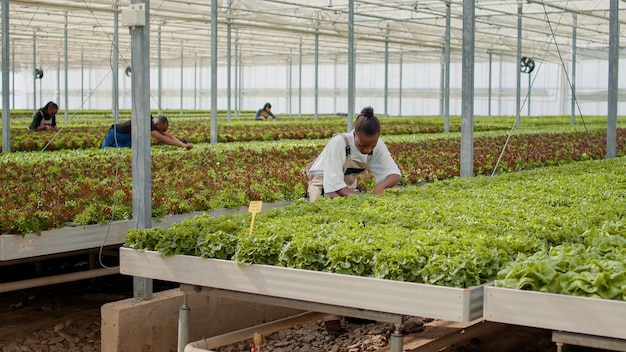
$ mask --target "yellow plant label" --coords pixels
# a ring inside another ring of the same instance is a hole
[[[262,210],[262,201],[250,201],[248,211],[253,214],[252,215],[250,226],[249,234],[251,235],[253,231],[253,228],[256,214]]]
[[[252,213],[256,213],[261,212],[263,202],[261,201],[250,201],[249,206],[248,212]]]

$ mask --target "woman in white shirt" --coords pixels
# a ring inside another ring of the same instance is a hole
[[[365,169],[369,169],[376,181],[376,185],[373,190],[374,194],[382,194],[386,188],[394,187],[402,179],[400,170],[380,136],[381,132],[380,120],[375,116],[372,107],[365,107],[356,119],[353,131],[333,136],[318,157],[306,167],[309,181],[308,192],[309,199],[313,200],[322,195],[328,197],[347,196],[358,192],[356,179]]]

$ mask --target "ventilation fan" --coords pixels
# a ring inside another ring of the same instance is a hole
[[[130,66],[128,66],[125,70],[125,75],[129,77],[131,76],[131,71],[132,71]]]
[[[533,58],[527,57],[522,57],[520,63],[520,69],[522,73],[526,73],[530,74],[535,68],[535,62]]]
[[[43,70],[39,68],[35,68],[35,78],[38,79],[42,79],[44,75],[44,71]]]

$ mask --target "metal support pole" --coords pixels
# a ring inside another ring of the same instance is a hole
[[[57,57],[57,84],[55,96],[55,101],[58,105],[60,102],[60,74],[61,70],[60,59],[60,54],[58,54]]]
[[[238,80],[238,104],[236,112],[237,116],[240,112],[243,101],[243,77],[242,79],[243,73],[243,63],[242,54],[240,53],[238,57],[235,58],[239,61],[238,75],[239,73]]]
[[[68,13],[69,12],[65,11],[64,30],[64,94],[64,113],[65,121],[69,121],[69,93],[68,89],[69,85],[68,75]]]
[[[556,342],[557,350],[557,352],[562,352],[563,348],[563,345],[565,345],[561,342]]]
[[[338,58],[336,55],[335,58],[333,68],[333,110],[336,114],[338,112],[337,107],[337,102],[338,82],[338,63],[337,65]]]
[[[493,53],[489,52],[489,60],[488,69],[489,71],[488,76],[488,116],[492,116],[492,73]]]
[[[474,41],[475,21],[474,15],[475,11],[475,5],[473,0],[463,0],[463,27],[462,50],[462,109],[461,132],[461,148],[460,177],[469,177],[473,176],[473,128],[474,106],[474,57],[475,45]]]
[[[181,41],[180,60],[180,112],[179,110],[180,115],[183,115],[183,113],[184,107],[183,109],[184,101],[184,92],[183,94],[184,88],[184,42]]]
[[[11,107],[15,107],[15,53],[14,46],[13,44],[13,49],[11,53]]]
[[[81,82],[81,86],[80,90],[81,94],[80,105],[80,109],[84,109],[84,47],[81,47],[80,67]]]
[[[229,16],[227,26],[227,41],[226,39],[227,48],[226,52],[227,66],[226,92],[227,98],[227,121],[231,121],[231,69],[232,71],[231,64],[231,29],[232,25],[231,24],[232,19]],[[230,8],[232,4],[232,0],[229,0],[229,8],[228,12],[230,15]]]
[[[218,92],[217,87],[217,82],[218,46],[218,0],[211,0],[211,112],[210,135],[211,144],[216,144],[218,141],[217,107],[217,96]]]
[[[348,98],[347,120],[347,131],[351,131],[353,128],[353,121],[355,110],[355,64],[356,62],[354,30],[354,0],[349,0],[348,31]]]
[[[239,75],[238,72],[239,68],[238,51],[238,41],[236,37],[235,42],[235,50],[234,54],[235,60],[235,69],[234,67],[235,75],[234,80],[235,88],[234,86],[235,96],[235,117],[238,117],[239,107],[239,84],[238,79]]]
[[[2,81],[2,152],[11,152],[10,143],[10,101],[9,92],[10,94],[9,85],[9,0],[2,0]]]
[[[187,299],[188,295],[184,293],[184,300],[183,304],[179,309],[178,334],[178,341],[177,352],[184,352],[185,347],[189,342],[189,320],[190,310]]]
[[[33,68],[32,72],[33,82],[33,112],[36,112],[38,108],[37,107],[37,94],[36,89],[37,91],[36,80],[37,82],[36,73],[37,66],[36,59],[36,37],[34,32],[33,34]]]
[[[400,55],[399,64],[399,94],[398,101],[399,110],[398,115],[402,117],[402,107],[403,79],[403,54],[401,51]]]
[[[315,52],[314,56],[315,60],[314,65],[315,66],[314,71],[315,76],[314,81],[314,120],[318,122],[318,113],[319,91],[319,30],[316,26],[315,35]],[[317,26],[319,26],[319,12],[317,12],[317,17],[318,19]]]
[[[577,52],[576,48],[577,42],[577,14],[573,12],[572,45],[571,79],[571,97],[570,102],[571,124],[573,125],[575,124],[576,110],[576,80]]]
[[[390,352],[403,352],[403,336],[401,332],[400,331],[400,326],[397,324],[395,324],[395,329],[390,338]]]
[[[389,115],[388,110],[388,94],[389,72],[389,39],[388,35],[389,31],[389,24],[387,24],[387,35],[385,38],[384,61],[384,115],[387,116]]]
[[[531,84],[532,82],[531,77],[532,73],[529,72],[528,75],[528,86],[527,105],[527,116],[530,116],[531,114]]]
[[[40,78],[39,81],[39,106],[43,106],[43,102],[42,87],[42,78]]]
[[[450,3],[446,3],[446,26],[445,35],[444,58],[444,100],[443,104],[444,120],[444,132],[449,134],[450,130],[450,51],[451,29],[451,14]]]
[[[159,23],[157,31],[157,68],[158,72],[157,89],[157,96],[158,102],[157,111],[158,115],[163,115],[162,108],[162,56],[161,47],[162,29],[162,25],[163,24]]]
[[[289,114],[292,114],[293,108],[293,100],[292,102],[293,94],[293,58],[291,50],[290,51],[288,59],[287,76],[288,99],[288,105],[287,110]]]
[[[608,81],[607,135],[606,150],[606,158],[616,158],[616,135],[617,117],[619,98],[618,92],[619,88],[619,64],[620,54],[619,41],[620,37],[619,26],[619,4],[618,0],[611,0],[610,4],[609,33],[609,58]]]
[[[502,61],[502,57],[500,57],[498,68],[499,68],[499,73],[498,78],[499,76],[498,89],[498,115],[502,115],[503,105],[502,99],[503,83],[504,78],[503,69],[504,66]]]
[[[521,61],[522,39],[522,4],[521,1],[518,5],[518,14],[517,43],[516,80],[516,115],[515,126],[519,127],[520,123],[521,105],[521,69],[520,65]]]
[[[441,58],[439,63],[440,65],[440,69],[439,96],[439,110],[438,114],[441,116],[444,116],[444,96],[445,84],[444,80],[445,76],[445,63],[443,57],[444,59],[445,53],[445,45],[443,49],[442,47]]]
[[[118,29],[119,25],[118,0],[116,0],[114,7],[114,23],[113,46],[112,69],[112,111],[114,118],[115,124],[119,123],[119,33]],[[67,112],[67,106],[66,109]]]
[[[146,26],[130,27],[131,40],[132,96],[131,138],[132,182],[133,214],[134,228],[150,228],[152,223],[151,214],[152,205],[151,182],[150,115],[150,67],[149,0],[132,0],[133,4],[144,4]],[[134,299],[139,300],[151,300],[153,292],[153,283],[152,279],[140,277],[133,277]]]
[[[298,100],[298,117],[301,117],[302,109],[302,67],[303,69],[302,63],[303,59],[302,44],[302,37],[300,37],[299,52],[299,90],[298,95],[299,93]]]

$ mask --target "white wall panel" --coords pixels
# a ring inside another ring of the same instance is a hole
[[[288,70],[282,65],[245,65],[242,71],[242,98],[241,110],[256,110],[266,102],[273,103],[272,111],[278,115],[288,114],[289,102]],[[426,63],[404,63],[402,70],[402,115],[439,115],[441,65],[437,62]],[[111,108],[111,71],[105,68],[93,69],[85,68],[83,90],[84,105],[81,99],[81,71],[76,69],[69,70],[69,112],[83,109],[98,109],[107,110]],[[564,105],[560,92],[563,67],[556,63],[538,63],[532,74],[531,115],[556,115],[561,113],[561,106],[569,106],[570,93],[568,87]],[[597,115],[606,114],[606,88],[608,80],[608,63],[602,60],[579,61],[576,86],[579,105],[583,115]],[[345,64],[322,64],[319,68],[319,114],[346,113],[347,69]],[[503,61],[494,61],[492,65],[492,115],[515,115],[516,64],[503,57]],[[355,106],[358,111],[364,106],[372,105],[376,112],[382,114],[384,109],[384,64],[362,64],[356,63],[356,97]],[[195,76],[193,67],[185,67],[183,74],[183,110],[190,110],[196,106],[202,110],[208,110],[210,105],[210,70],[199,63]],[[162,71],[162,109],[179,110],[181,101],[180,95],[181,75],[180,67],[164,67]],[[484,62],[477,62],[475,77],[475,115],[488,115],[489,65]],[[23,70],[15,74],[15,109],[30,109],[32,104],[32,79],[29,71]],[[314,67],[308,64],[302,66],[302,114],[311,116],[314,111]],[[388,114],[395,115],[399,114],[399,63],[390,63],[388,87]],[[461,74],[460,64],[452,62],[450,80],[451,91],[450,112],[453,116],[460,114],[460,96]],[[45,69],[41,95],[37,81],[37,92],[44,104],[57,96],[56,68]],[[299,67],[296,59],[292,65],[291,84],[292,115],[297,115],[299,110]],[[120,109],[130,109],[131,78],[124,75],[121,69],[120,80]],[[218,109],[226,109],[226,67],[221,66],[218,70]],[[158,69],[154,66],[151,70],[152,110],[158,109],[157,90]],[[522,74],[522,100],[526,99],[528,84],[528,74]],[[619,77],[620,85],[626,85],[626,75],[623,70]],[[620,114],[626,111],[626,99],[617,107]],[[523,105],[520,116],[527,116],[527,106]],[[233,81],[230,92],[235,93]],[[626,65],[626,60],[621,60],[621,66]],[[61,84],[61,96],[65,92]],[[197,81],[194,93],[194,79]]]

